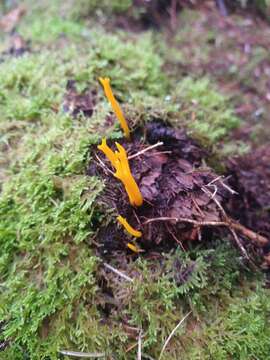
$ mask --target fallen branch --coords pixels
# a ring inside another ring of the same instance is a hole
[[[246,237],[259,246],[263,247],[264,246],[269,243],[269,240],[263,236],[258,234],[233,220],[231,218],[227,217],[225,221],[199,221],[187,218],[179,217],[178,218],[174,217],[160,217],[156,218],[148,219],[142,225],[146,225],[153,222],[160,221],[171,221],[188,223],[192,224],[196,226],[208,226],[221,227],[223,226],[233,230],[236,231],[240,232],[242,235]]]
[[[230,224],[233,228],[235,230],[239,232],[244,236],[248,238],[253,242],[262,247],[269,243],[269,240],[265,237],[247,228],[239,223],[235,222],[231,219],[230,220]]]
[[[197,226],[227,226],[229,225],[225,222],[221,221],[199,221],[187,218],[181,217],[175,218],[177,217],[157,217],[159,218],[154,218],[146,220],[143,224],[144,225],[146,225],[153,222],[160,221],[169,221],[184,222],[193,224]]]

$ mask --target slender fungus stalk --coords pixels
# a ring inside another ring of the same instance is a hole
[[[142,232],[139,231],[134,229],[127,221],[127,220],[120,215],[117,218],[118,222],[125,228],[128,233],[135,237],[137,237],[137,238],[142,236]]]
[[[111,105],[115,114],[118,119],[123,130],[126,138],[130,140],[130,131],[126,120],[119,104],[115,98],[110,85],[110,79],[108,78],[101,78],[100,76],[99,80],[101,83],[104,89],[105,94]]]

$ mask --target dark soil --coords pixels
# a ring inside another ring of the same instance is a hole
[[[209,4],[209,1],[203,0],[133,0],[132,5],[124,14],[120,14],[116,16],[113,22],[113,26],[122,28],[128,31],[135,31],[146,30],[150,28],[158,29],[161,28],[167,28],[171,31],[174,31],[178,25],[177,16],[179,12],[185,8],[200,8],[205,5]],[[265,12],[262,7],[258,7],[258,2],[250,1],[247,2],[245,9],[241,8],[240,2],[225,0],[216,0],[211,2],[212,6],[215,6],[220,15],[225,17],[236,12],[244,14],[255,14],[259,16],[265,17]]]
[[[138,184],[144,199],[143,205],[137,209],[130,205],[126,194],[121,184],[108,170],[110,166],[106,158],[97,149],[92,149],[93,159],[97,154],[105,166],[95,161],[90,162],[87,174],[101,176],[105,181],[105,190],[99,202],[100,206],[103,210],[114,209],[115,217],[120,214],[135,228],[142,231],[143,235],[136,241],[140,248],[147,252],[152,251],[167,251],[178,244],[184,249],[188,241],[206,241],[219,234],[230,231],[230,226],[225,226],[222,222],[229,221],[235,231],[239,231],[240,237],[245,235],[249,236],[248,230],[239,227],[237,222],[229,220],[223,208],[226,204],[241,201],[243,199],[229,200],[236,195],[213,170],[203,165],[206,154],[194,141],[187,136],[184,130],[176,130],[158,121],[147,124],[143,133],[137,132],[134,136],[132,144],[122,139],[121,143],[129,154],[135,154],[150,145],[162,140],[163,145],[148,151],[130,160],[132,172]],[[116,225],[116,220],[108,220],[107,224],[101,228],[96,240],[100,254],[111,256],[115,251],[127,251],[127,244],[131,240],[122,227]],[[267,244],[266,239],[256,244],[260,246]],[[242,247],[241,240],[237,238],[238,246]],[[256,243],[256,237],[249,239]],[[113,144],[108,144],[113,148]],[[229,211],[230,206],[226,206]]]
[[[158,29],[162,27],[166,27],[173,28],[176,26],[176,16],[180,9],[184,6],[191,5],[191,2],[187,1],[171,0],[157,0],[153,1],[141,0],[133,0],[133,5],[129,8],[127,12],[123,14],[119,14],[114,21],[113,26],[119,27],[129,31],[137,31],[146,30],[150,28]]]
[[[82,92],[79,92],[76,87],[76,80],[68,80],[66,88],[66,93],[64,97],[63,106],[63,111],[71,114],[75,118],[82,114],[85,116],[90,117],[92,116],[97,100],[97,94],[96,90],[86,89]]]
[[[237,130],[234,135],[235,139],[248,142],[253,146],[268,141],[270,133],[269,119],[267,115],[270,110],[270,66],[269,57],[267,52],[270,46],[269,23],[252,10],[252,2],[248,2],[251,7],[245,12],[238,10],[236,14],[231,7],[227,6],[229,16],[222,16],[215,2],[201,2],[196,15],[186,21],[184,16],[179,18],[179,22],[176,29],[179,33],[175,39],[169,33],[168,40],[172,46],[177,47],[184,56],[184,60],[176,64],[176,74],[182,73],[183,75],[190,74],[200,77],[206,75],[217,81],[220,88],[233,99],[237,114],[244,119],[246,125]],[[188,25],[192,34],[191,40],[185,36],[185,32],[181,33],[181,22],[184,22],[183,29]]]
[[[232,214],[240,220],[240,222],[266,236],[269,236],[270,230],[270,150],[269,146],[262,146],[250,154],[230,160],[228,164],[228,174],[232,175],[229,181],[232,187],[238,190],[238,196],[230,198],[228,206]]]

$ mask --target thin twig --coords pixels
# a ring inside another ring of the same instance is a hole
[[[105,357],[105,353],[89,353],[73,351],[66,350],[62,350],[58,352],[62,354],[62,355],[75,357],[82,358],[101,358]]]
[[[134,349],[136,346],[137,348],[137,343],[138,342],[134,343],[128,347],[125,351],[127,353]]]
[[[230,230],[233,229],[236,231],[238,231],[243,235],[248,238],[253,242],[260,246],[265,246],[268,242],[269,244],[269,240],[263,236],[260,235],[249,229],[237,222],[230,218],[229,217],[226,213],[224,209],[219,202],[216,197],[212,195],[210,191],[204,187],[200,188],[210,196],[213,201],[214,201],[221,211],[224,218],[224,222],[228,225],[226,225]],[[242,250],[243,247],[239,249]]]
[[[116,269],[110,265],[106,263],[103,263],[104,267],[105,267],[121,277],[130,282],[133,282],[134,280],[125,274]]]
[[[235,231],[239,231],[242,235],[248,238],[253,242],[260,246],[264,246],[268,244],[269,244],[269,240],[265,237],[259,234],[258,234],[242,225],[240,223],[234,222],[234,221],[230,219],[230,226],[232,226]]]
[[[225,178],[223,177],[225,176],[221,175],[217,177],[208,183],[206,186],[209,186],[213,184],[218,181],[219,181],[220,184],[227,190],[232,194],[235,195],[233,194],[237,194],[239,193],[234,190],[228,185],[223,182],[222,179],[226,180],[231,177],[229,176]]]
[[[156,218],[152,218],[147,220],[142,224],[145,225],[146,225],[153,222],[160,221],[168,221],[185,222],[193,224],[197,226],[228,226],[228,223],[227,223],[223,221],[197,221],[192,219],[180,217],[176,218],[177,217],[158,217]]]
[[[245,258],[250,261],[251,261],[251,260],[242,244],[235,231],[233,230],[235,229],[230,228],[230,231],[236,243],[240,249],[240,250]]]
[[[186,252],[186,251],[182,243],[176,236],[173,232],[173,230],[172,232],[167,224],[166,227],[167,230],[173,238],[181,247],[184,252]]]
[[[216,204],[222,213],[225,219],[229,218],[228,217],[225,211],[218,200],[216,199],[217,187],[214,191],[214,193],[212,193],[207,189],[203,186],[201,187],[202,191],[204,191],[210,198],[210,200],[213,200]],[[211,186],[213,186],[212,184]]]
[[[178,329],[183,323],[186,319],[191,313],[191,311],[185,315],[177,325],[172,331],[166,340],[162,348],[160,355],[158,359],[159,360],[161,359],[166,347],[171,339],[172,337]]]
[[[149,355],[145,353],[142,353],[143,358],[145,359],[152,360],[156,360],[154,358]]]
[[[238,193],[238,192],[234,190],[228,185],[224,183],[224,182],[220,180],[221,181],[219,181],[222,186],[232,194],[235,195],[239,194]]]
[[[193,195],[191,195],[191,198],[196,208],[202,217],[203,219],[205,217],[203,212],[202,211]]]
[[[220,175],[218,176],[211,181],[205,186],[208,186],[214,184],[215,182],[220,180],[223,176],[224,175]]]
[[[251,230],[236,222],[230,218],[226,216],[226,221],[197,221],[192,219],[179,217],[180,218],[172,217],[157,217],[159,218],[154,218],[148,219],[142,224],[146,225],[153,222],[160,221],[170,221],[183,222],[190,223],[197,226],[224,226],[228,228],[232,228],[236,231],[238,231],[244,236],[248,238],[259,246],[264,246],[269,243],[269,240],[263,236],[258,234]]]
[[[162,146],[163,144],[163,142],[159,142],[155,144],[145,148],[142,150],[132,155],[128,156],[128,158],[129,160],[139,156],[150,150],[151,150],[159,146]]]
[[[142,330],[139,331],[138,342],[138,347],[137,360],[141,360],[142,358]]]
[[[213,185],[207,185],[205,186],[212,187],[213,187],[214,191],[215,192],[211,193],[211,195],[210,199],[211,201],[214,197],[215,199],[216,193],[217,195],[218,187],[216,185],[212,184]],[[203,191],[203,188],[202,189]]]
[[[103,168],[106,173],[107,170],[110,174],[114,175],[113,171],[110,170],[99,157],[96,153],[95,155],[101,167]]]

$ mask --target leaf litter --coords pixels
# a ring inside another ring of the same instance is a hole
[[[99,200],[100,209],[105,212],[109,210],[116,215],[120,215],[127,219],[131,226],[141,231],[143,235],[137,242],[140,249],[148,254],[154,251],[159,252],[167,251],[179,245],[185,250],[189,241],[207,241],[214,236],[229,234],[236,243],[244,257],[249,258],[246,248],[246,244],[252,243],[255,248],[262,249],[269,244],[267,237],[253,231],[232,218],[230,209],[227,205],[232,197],[239,201],[235,191],[227,184],[225,179],[217,174],[212,169],[205,165],[206,150],[202,148],[181,129],[175,129],[161,121],[154,121],[147,124],[143,130],[135,132],[132,143],[123,139],[121,143],[127,151],[131,158],[130,162],[132,173],[140,189],[144,199],[143,206],[136,208],[130,206],[127,196],[119,183],[113,175],[108,162],[104,156],[95,149],[91,149],[93,159],[88,166],[87,174],[101,176],[105,182],[105,189]],[[101,224],[96,240],[100,255],[109,257],[118,252],[130,252],[126,245],[131,241],[129,236],[116,223],[113,219],[108,217],[105,224]],[[149,151],[141,151],[147,147],[154,144],[158,141],[163,142],[161,146],[149,148]]]

